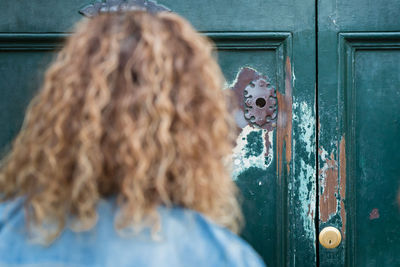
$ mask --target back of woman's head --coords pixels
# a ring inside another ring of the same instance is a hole
[[[81,22],[45,75],[44,85],[32,102],[28,109],[23,127],[13,144],[11,151],[3,160],[0,172],[0,196],[3,201],[21,196],[25,198],[27,221],[39,226],[49,222],[57,224],[56,235],[62,230],[68,217],[76,218],[82,229],[90,229],[97,220],[96,206],[100,198],[117,194],[121,217],[116,222],[116,228],[123,228],[134,222],[139,222],[153,213],[158,205],[177,205],[202,212],[218,223],[237,230],[240,213],[235,197],[236,188],[224,163],[230,153],[233,138],[231,120],[227,110],[222,84],[221,71],[212,57],[212,48],[208,40],[200,35],[183,19],[173,13],[160,13],[156,15],[137,11],[125,13],[104,14],[87,21]]]

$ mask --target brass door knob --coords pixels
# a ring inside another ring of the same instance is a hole
[[[342,239],[340,231],[334,227],[328,226],[330,227],[326,227],[320,232],[319,236],[319,240],[322,246],[328,249],[332,249],[337,247],[340,243]]]

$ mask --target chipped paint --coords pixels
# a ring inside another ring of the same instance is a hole
[[[237,139],[237,144],[233,151],[233,179],[237,180],[238,176],[246,170],[251,167],[256,167],[262,169],[267,169],[270,165],[273,159],[273,149],[272,145],[273,141],[273,132],[262,129],[256,129],[249,125],[247,125],[242,131]],[[259,144],[257,144],[257,149],[260,149],[260,151],[255,151],[252,143],[249,143],[249,137],[255,136],[257,134],[260,138],[264,138],[269,142],[262,142]],[[265,144],[269,144],[267,148]],[[261,145],[261,150],[259,145]]]
[[[308,164],[301,158],[301,170],[299,178],[300,185],[298,189],[300,202],[301,216],[303,220],[304,229],[306,233],[308,233],[309,237],[312,238],[314,237],[314,222],[313,220],[315,212],[315,184],[314,180],[315,174],[315,169],[312,165]]]
[[[297,111],[293,115],[293,120],[299,122],[300,134],[300,138],[305,144],[305,149],[308,154],[310,158],[314,150],[315,142],[314,143],[315,137],[315,119],[311,107],[310,108],[306,102],[297,103],[295,100],[293,104],[293,109]],[[298,114],[302,114],[300,118]],[[299,111],[296,110],[299,108]]]
[[[287,57],[285,67],[285,95],[277,91],[278,107],[277,135],[276,139],[277,147],[277,165],[278,177],[281,177],[282,171],[283,159],[286,163],[286,169],[287,173],[290,173],[290,166],[292,154],[292,88],[292,74],[291,63],[289,57]],[[284,149],[285,151],[285,155],[283,155]]]
[[[302,158],[300,162],[300,169],[298,177],[299,185],[298,191],[300,204],[300,214],[303,221],[303,226],[305,231],[309,236],[310,239],[315,237],[314,221],[315,209],[316,188],[315,177],[316,170],[314,163],[308,163]],[[297,138],[293,137],[293,154],[296,150],[296,140],[298,140],[302,143],[301,147],[307,154],[308,161],[313,162],[315,145],[315,118],[311,107],[304,101],[299,103],[298,103],[294,97],[293,106],[293,121],[299,129],[299,137]]]
[[[320,218],[323,222],[327,222],[331,217],[337,213],[338,208],[337,201],[336,197],[338,193],[338,185],[337,181],[338,177],[338,165],[333,151],[330,155],[328,159],[321,156],[328,153],[322,149],[320,150],[324,151],[320,153],[321,158],[324,165],[319,171],[319,176],[321,180],[321,184],[322,192],[319,198]]]
[[[345,138],[343,135],[338,146],[332,145],[333,148],[330,154],[323,148],[319,148],[319,155],[322,166],[319,171],[320,189],[321,193],[319,199],[320,219],[323,223],[327,222],[337,215],[339,216],[341,223],[341,231],[344,239],[345,238],[346,228],[346,211],[345,207],[346,189],[346,145]]]
[[[267,77],[262,75],[254,69],[250,67],[244,67],[239,69],[238,73],[234,81],[229,85],[225,85],[233,91],[236,98],[237,104],[233,114],[237,125],[242,130],[237,140],[233,153],[233,167],[232,176],[234,180],[237,180],[241,173],[242,173],[251,167],[256,167],[264,170],[269,167],[273,159],[273,138],[274,132],[273,130],[276,125],[275,121],[272,121],[261,126],[251,123],[248,118],[247,120],[244,112],[245,108],[245,96],[248,92],[245,90],[250,82],[258,81],[260,78],[267,79]],[[267,105],[268,107],[272,105],[268,97]]]
[[[372,220],[378,219],[380,217],[379,210],[380,209],[375,208],[373,209],[372,210],[369,215],[369,219]]]
[[[294,70],[292,73],[292,87],[295,87],[296,76],[295,75]]]

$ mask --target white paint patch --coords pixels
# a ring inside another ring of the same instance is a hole
[[[319,153],[321,160],[321,161],[326,162],[326,161],[328,154],[328,153],[325,149],[321,147],[319,150],[320,150]]]
[[[337,18],[336,14],[335,14],[328,16],[330,20],[331,20],[333,25],[334,25],[334,28],[338,29]]]
[[[299,129],[299,136],[293,138],[293,158],[295,159],[295,154],[298,149],[307,153],[307,157],[301,158],[300,161],[300,171],[296,172],[294,169],[294,173],[299,173],[298,179],[299,183],[298,194],[298,198],[300,201],[300,214],[303,221],[303,225],[306,233],[311,240],[315,238],[314,220],[315,214],[316,192],[316,185],[315,181],[316,173],[316,169],[314,165],[306,162],[314,162],[313,158],[315,155],[315,117],[313,113],[314,109],[305,102],[297,102],[294,100],[292,108],[293,108],[293,120],[297,125]],[[296,148],[297,143],[296,140],[300,141],[301,148]]]
[[[232,176],[234,180],[237,180],[238,176],[246,170],[251,167],[256,167],[262,169],[267,169],[270,165],[273,159],[273,149],[272,145],[273,141],[273,132],[268,132],[267,130],[254,128],[248,125],[249,126],[244,127],[242,131],[237,139],[237,144],[233,151],[233,169]],[[260,132],[263,140],[263,149],[261,154],[257,156],[248,156],[247,141],[247,135],[253,132]],[[268,151],[268,155],[266,155],[267,151],[264,138],[267,132],[270,145]],[[262,183],[258,185],[262,186]]]
[[[329,155],[329,154],[325,149],[321,147],[319,150],[320,161],[324,163],[322,167],[320,170],[321,175],[320,175],[319,179],[322,183],[321,184],[323,191],[325,190],[326,176],[327,170],[333,168],[337,168],[337,163],[335,160],[335,164],[333,167],[330,163],[329,165],[328,162],[331,162],[332,159],[328,159]],[[332,154],[336,153],[336,151],[334,148],[332,151]]]
[[[295,85],[296,77],[294,73],[294,70],[292,70],[292,87],[295,88]],[[294,66],[293,67],[294,69]]]
[[[293,137],[292,140],[292,155],[293,159],[295,159],[296,147],[296,141]],[[292,192],[293,187],[293,183],[291,182],[287,183],[287,184],[289,192]],[[296,164],[292,164],[292,167],[293,173],[297,173],[295,171]]]
[[[314,225],[315,207],[316,193],[315,195],[316,186],[314,181],[315,173],[315,168],[309,164],[306,164],[302,158],[301,161],[301,171],[299,176],[299,180],[300,184],[298,189],[299,197],[301,201],[301,216],[303,219],[305,232],[309,235],[310,238],[314,238]],[[308,188],[309,185],[312,188]]]
[[[228,90],[232,88],[230,87],[234,86],[229,84],[228,83],[225,79],[224,83],[223,90]]]
[[[309,158],[311,156],[314,150],[315,146],[314,138],[315,134],[315,118],[311,109],[306,102],[297,103],[294,101],[293,106],[294,113],[293,114],[293,120],[298,122],[298,125],[300,129],[300,137],[299,139],[305,143],[305,150],[308,154]]]

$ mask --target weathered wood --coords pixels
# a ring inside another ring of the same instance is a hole
[[[319,130],[319,230],[326,226],[334,226],[342,232],[343,240],[339,248],[328,250],[319,246],[320,266],[400,266],[400,259],[397,254],[400,250],[400,218],[396,200],[400,178],[400,170],[392,166],[398,166],[400,145],[398,138],[400,131],[399,87],[400,81],[400,22],[398,18],[400,11],[400,3],[395,0],[385,0],[375,3],[365,0],[348,1],[342,0],[318,1],[318,86]]]

